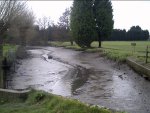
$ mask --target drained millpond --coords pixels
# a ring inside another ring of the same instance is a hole
[[[131,113],[150,113],[150,83],[130,69],[128,66],[122,64],[122,65],[117,64],[102,57],[97,53],[91,53],[79,52],[62,48],[46,47],[30,48],[28,49],[29,57],[23,60],[19,60],[16,68],[16,72],[12,73],[7,76],[7,81],[9,81],[7,88],[20,90],[32,88],[45,91],[59,95],[65,96],[77,99],[90,104],[94,104],[107,107],[113,109],[124,111]]]

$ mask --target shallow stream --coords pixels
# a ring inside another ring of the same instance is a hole
[[[7,78],[8,83],[6,88],[20,90],[24,89],[33,88],[40,90],[42,90],[59,95],[65,96],[81,100],[81,101],[86,102],[90,104],[94,104],[107,107],[113,109],[124,111],[131,113],[150,113],[150,82],[146,80],[137,74],[127,66],[122,64],[120,65],[116,64],[115,62],[109,61],[102,57],[97,53],[91,53],[79,52],[71,50],[61,48],[47,47],[39,47],[37,48],[32,48],[28,49],[29,57],[23,60],[19,60],[16,68],[16,72],[10,74]]]

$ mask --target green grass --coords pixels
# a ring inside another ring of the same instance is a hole
[[[97,48],[98,46],[98,42],[94,41],[91,45],[92,48],[88,48],[84,49],[79,47],[78,45],[74,43],[74,44],[72,47],[69,42],[50,42],[51,47],[52,46],[63,47],[70,49],[79,50],[83,50],[89,52],[103,52],[104,55],[110,59],[119,61],[123,62],[127,60],[125,59],[130,56],[135,57],[133,58],[137,58],[138,61],[143,61],[144,63],[145,59],[145,58],[140,56],[145,56],[145,53],[143,53],[139,51],[144,51],[146,50],[146,46],[149,45],[150,47],[150,41],[133,41],[136,43],[135,50],[135,52],[133,46],[131,46],[132,41],[106,41],[102,42],[102,48]],[[148,60],[150,63],[150,58]]]
[[[17,47],[16,45],[12,45],[6,44],[4,45],[3,46],[3,56],[7,56],[7,54],[10,50],[15,51],[16,51]]]
[[[0,105],[0,112],[3,113],[111,113],[113,112],[105,108],[100,108],[96,106],[89,106],[85,104],[80,102],[77,100],[68,99],[60,96],[57,96],[40,91],[32,91],[31,93],[30,91],[28,98],[23,102],[8,102],[1,104]],[[120,112],[115,112],[118,113],[122,113]]]
[[[105,52],[104,52],[108,58],[115,60],[124,61],[125,61],[127,57],[131,56],[137,59],[137,61],[143,61],[144,63],[145,59],[144,57],[141,56],[145,56],[145,52],[140,52],[142,51],[146,51],[146,47],[149,46],[150,46],[150,41],[133,41],[136,43],[135,50],[133,46],[131,46],[132,41],[104,41],[103,43],[102,41],[102,46]],[[98,43],[97,42],[93,42],[92,45],[93,47],[97,47]],[[150,63],[150,58],[148,59],[149,61]],[[150,52],[150,49],[149,50]]]
[[[130,51],[134,48],[131,46],[131,44],[133,41],[104,41],[103,43],[102,41],[102,47],[105,48],[117,49],[125,51]],[[145,50],[146,46],[149,45],[150,47],[150,41],[134,41],[136,43],[135,51],[136,49],[136,51],[140,51]],[[93,42],[92,45],[93,47],[97,47],[98,46],[98,42]]]

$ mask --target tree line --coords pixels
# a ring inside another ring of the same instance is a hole
[[[75,35],[71,35],[70,17],[71,16],[72,8],[67,8],[62,15],[59,20],[58,24],[54,24],[51,20],[45,17],[42,19],[40,20],[43,20],[43,22],[38,22],[40,23],[44,23],[44,19],[45,20],[47,20],[47,26],[49,26],[45,29],[42,29],[46,27],[44,27],[43,26],[41,30],[39,30],[41,35],[40,37],[44,36],[44,30],[46,34],[46,38],[49,41],[70,41],[72,45],[72,41],[75,41]],[[90,37],[94,38],[91,40],[98,41],[100,40],[99,38],[101,38],[101,42],[102,41],[125,41],[142,40],[147,40],[149,38],[149,34],[148,30],[142,30],[140,26],[132,26],[127,32],[124,28],[123,30],[119,29],[112,29],[112,32],[109,33],[107,37],[105,33],[105,36],[103,35],[103,37],[99,37],[96,34]],[[41,26],[43,25],[37,24]],[[84,29],[82,29],[82,33],[83,31]],[[97,30],[99,31],[98,28]],[[102,33],[104,34],[105,32]],[[86,38],[85,41],[87,38],[86,36]],[[44,25],[46,25],[45,23]],[[82,27],[84,28],[84,26]]]
[[[140,26],[132,26],[127,32],[124,28],[123,30],[119,29],[113,29],[111,36],[107,38],[104,38],[101,40],[106,41],[142,41],[150,39],[149,38],[149,31],[147,30],[142,30]]]
[[[52,20],[50,18],[44,17],[40,19],[39,20],[38,29],[40,36],[39,38],[37,38],[36,39],[36,41],[38,41],[38,40],[37,39],[40,39],[41,36],[42,38],[43,37],[41,40],[45,38],[44,37],[44,36],[46,37],[46,41],[70,41],[72,45],[72,41],[75,41],[73,34],[72,36],[71,33],[70,21],[71,9],[69,8],[67,8],[64,12],[60,18],[58,23],[56,24],[54,24]],[[119,29],[112,29],[112,33],[108,34],[110,35],[106,37],[106,36],[101,37],[101,41],[125,41],[142,40],[147,40],[149,38],[149,34],[148,30],[142,30],[140,26],[132,26],[127,32],[124,28],[123,30]],[[94,35],[92,41],[99,41],[98,36]],[[42,26],[40,30],[39,27],[39,26]],[[40,43],[43,41],[39,41],[40,42]],[[44,24],[45,26],[45,27],[43,26]],[[33,42],[35,43],[35,41]]]

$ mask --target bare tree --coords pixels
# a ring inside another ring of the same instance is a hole
[[[0,33],[2,34],[9,28],[11,23],[14,22],[15,19],[20,16],[23,15],[26,9],[26,2],[23,2],[15,0],[3,0],[5,1],[0,1]]]
[[[43,37],[45,45],[46,45],[48,40],[47,35],[47,30],[46,29],[53,24],[53,21],[51,21],[50,17],[46,17],[44,16],[43,18],[39,18],[37,22],[37,23],[40,27],[43,32]]]
[[[71,28],[70,27],[69,23],[70,25],[70,14],[71,12],[69,8],[66,8],[65,11],[59,19],[58,25],[61,27],[63,27],[67,29]]]
[[[6,33],[9,24],[8,23],[9,19],[7,18],[10,18],[10,15],[14,6],[14,3],[15,5],[16,1],[8,1],[4,0],[6,1],[0,1],[0,57],[2,57],[3,51],[2,51],[3,49],[2,45],[3,43],[2,36],[4,33],[5,31]]]
[[[0,57],[2,57],[3,49],[3,45],[2,47],[3,41],[3,36],[6,32],[9,33],[11,32],[11,35],[14,33],[10,30],[15,30],[12,28],[15,28],[16,33],[17,31],[17,36],[23,38],[21,39],[25,39],[20,35],[26,31],[28,30],[25,30],[29,28],[33,25],[34,21],[34,16],[32,12],[28,10],[26,3],[26,1],[9,0],[3,0],[5,1],[0,1]],[[22,29],[22,32],[20,32],[20,29]],[[25,36],[25,34],[21,35],[24,36]]]
[[[5,1],[0,1],[0,33],[2,33],[7,30],[9,22],[11,18],[14,7],[16,3],[16,1],[9,1],[3,0]]]
[[[70,19],[71,9],[70,8],[66,8],[65,11],[59,19],[58,25],[61,27],[66,29],[67,30],[67,34],[70,39],[70,42],[72,46],[73,44],[73,40],[70,35]]]
[[[31,27],[27,30],[26,39],[26,43],[28,44],[32,44],[32,40],[37,37],[38,33],[33,27]],[[37,38],[36,40],[38,40]]]

